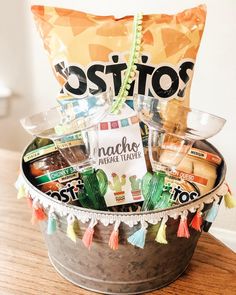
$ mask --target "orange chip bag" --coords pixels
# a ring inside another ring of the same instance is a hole
[[[117,19],[113,16],[98,16],[73,10],[43,6],[32,6],[32,11],[49,57],[54,73],[61,86],[61,90],[58,100],[66,100],[75,99],[106,90],[111,87],[117,95],[121,86],[126,68],[133,37],[133,16],[127,16]],[[142,21],[142,33],[141,56],[137,64],[136,75],[129,90],[127,104],[132,107],[132,96],[137,93],[164,98],[173,103],[189,106],[189,97],[194,65],[204,28],[206,15],[206,7],[201,5],[195,8],[186,10],[176,15],[155,14],[151,15],[144,15]]]

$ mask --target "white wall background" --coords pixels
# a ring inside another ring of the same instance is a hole
[[[10,0],[6,1],[0,0],[0,79],[15,92],[10,102],[9,115],[4,119],[0,118],[0,129],[3,135],[0,140],[0,147],[19,150],[28,142],[29,138],[19,125],[19,118],[31,113],[40,111],[54,105],[58,86],[52,73],[40,39],[32,21],[29,4],[33,3],[73,8],[97,14],[113,14],[120,16],[141,11],[145,13],[173,13],[206,2],[208,9],[208,14],[206,27],[197,60],[192,88],[191,106],[196,108],[222,116],[227,119],[227,123],[222,132],[210,140],[221,152],[224,156],[228,166],[228,174],[227,179],[236,196],[236,159],[235,155],[236,133],[236,12],[236,0],[230,0],[220,1],[216,0],[194,1],[188,0],[141,0],[112,0],[92,0],[83,1],[75,0],[35,0],[30,2],[25,0]],[[234,232],[233,243],[236,239],[236,210],[226,210],[222,205],[214,226],[216,234],[222,229],[228,229]]]

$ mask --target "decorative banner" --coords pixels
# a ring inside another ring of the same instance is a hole
[[[142,142],[139,124],[139,121],[135,113],[129,106],[125,105],[120,115],[109,115],[100,123],[99,134],[99,145],[97,161],[99,168],[103,169],[107,176],[109,183],[109,187],[105,197],[105,199],[107,206],[113,206],[138,202],[143,201],[143,197],[141,193],[141,182],[142,178],[147,171]]]

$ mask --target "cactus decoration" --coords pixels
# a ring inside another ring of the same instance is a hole
[[[106,193],[107,187],[107,177],[103,170],[99,169],[100,170],[89,169],[88,170],[81,173],[81,175],[84,185],[84,189],[86,190],[80,190],[78,193],[79,200],[82,206],[86,208],[89,208],[97,210],[101,210],[106,211],[107,209],[106,203],[104,197]]]
[[[122,190],[126,183],[126,175],[122,175],[120,178],[116,173],[112,173],[112,183],[110,180],[109,183],[108,183],[111,190],[114,191],[114,195],[117,203],[123,202],[125,199],[125,191]]]
[[[164,185],[161,196],[159,200],[155,206],[154,208],[157,209],[164,209],[170,207],[172,204],[171,198],[172,186],[170,183],[168,183]]]
[[[165,184],[165,173],[160,172],[152,174],[148,173],[143,177],[142,184],[142,191],[145,199],[142,207],[142,211],[147,211],[157,209],[164,209],[170,207],[172,203],[171,198],[172,185],[169,183]]]
[[[131,176],[130,175],[129,179],[131,186],[131,192],[134,200],[140,200],[141,198],[141,179],[137,179],[137,176],[135,175]]]

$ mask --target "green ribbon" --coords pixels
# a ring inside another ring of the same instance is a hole
[[[141,48],[142,28],[142,14],[140,13],[135,16],[134,15],[133,32],[133,38],[132,45],[126,71],[125,76],[118,94],[117,99],[114,103],[112,107],[111,112],[115,114],[118,114],[124,103],[128,95],[128,92],[131,87],[131,84],[135,75],[135,72],[137,68],[135,64],[137,62],[140,55]]]

